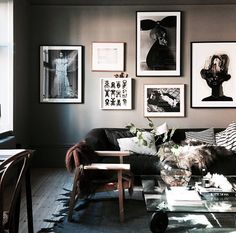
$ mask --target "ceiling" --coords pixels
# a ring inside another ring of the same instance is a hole
[[[33,5],[125,5],[176,5],[216,5],[225,4],[223,5],[230,4],[236,4],[236,0],[29,0],[32,6]]]

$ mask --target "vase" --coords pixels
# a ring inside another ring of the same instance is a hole
[[[167,166],[163,166],[163,167],[160,172],[161,177],[167,186],[187,186],[191,178],[191,174],[192,174],[190,170],[186,169],[179,168],[175,166],[171,166],[169,165]]]

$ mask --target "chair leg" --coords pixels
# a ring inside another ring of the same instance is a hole
[[[73,221],[72,220],[73,211],[76,201],[76,197],[78,193],[78,188],[77,184],[78,182],[80,171],[79,167],[78,169],[77,167],[75,173],[74,177],[73,186],[70,199],[69,204],[68,219],[69,222]]]
[[[122,174],[122,170],[119,170],[118,173],[118,183],[119,199],[119,208],[120,222],[124,222],[124,193],[123,189]]]

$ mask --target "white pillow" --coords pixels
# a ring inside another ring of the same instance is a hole
[[[156,127],[155,130],[156,135],[161,135],[168,132],[169,130],[167,123],[166,122],[161,125]]]
[[[151,133],[147,132],[143,132],[142,135],[144,140],[145,139],[146,140],[148,145],[146,146],[141,144],[138,139],[137,137],[125,138],[121,138],[117,139],[119,146],[121,151],[130,151],[141,154],[154,155],[158,152],[157,151],[155,144],[155,136]]]
[[[223,146],[227,149],[231,150],[236,151],[236,124],[235,122],[231,122],[225,130],[218,133],[215,136],[217,146]]]

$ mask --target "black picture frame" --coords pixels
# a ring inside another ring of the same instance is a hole
[[[40,48],[40,103],[82,103],[82,85],[83,65],[82,58],[83,52],[83,45],[69,46],[51,46],[42,45]]]
[[[180,55],[181,51],[181,11],[163,11],[159,12],[149,11],[137,11],[136,14],[136,74],[138,77],[145,76],[181,76],[181,67],[180,69],[181,57]]]

